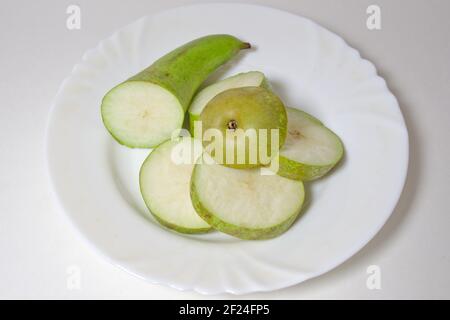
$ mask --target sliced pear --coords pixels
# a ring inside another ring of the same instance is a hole
[[[193,134],[194,132],[194,121],[199,120],[201,113],[210,100],[220,93],[229,89],[252,86],[258,87],[259,86],[266,87],[268,84],[263,73],[256,71],[251,71],[244,73],[240,73],[215,83],[201,90],[194,98],[188,111],[189,113],[190,129]]]
[[[284,145],[280,151],[278,175],[292,179],[306,181],[313,180],[322,177],[336,165],[342,157],[344,151],[342,143],[338,136],[325,126],[317,119],[303,111],[292,108],[287,108],[288,126],[286,140]]]
[[[216,163],[210,164],[212,159],[196,164],[191,181],[191,196],[194,207],[199,215],[210,225],[217,230],[242,239],[264,239],[276,237],[287,230],[299,215],[304,199],[304,188],[302,182],[289,179],[276,175],[261,175],[259,169],[236,169],[223,166]],[[205,153],[203,157],[208,157]]]
[[[151,153],[144,162],[140,171],[140,188],[142,196],[149,210],[152,214],[162,225],[181,233],[202,233],[210,231],[211,227],[202,219],[197,214],[192,204],[190,196],[190,181],[195,162],[201,154],[201,142],[189,137],[185,137],[175,141],[169,140],[161,144],[156,148]]]

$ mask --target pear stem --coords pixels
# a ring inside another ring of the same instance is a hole
[[[241,49],[249,49],[251,48],[251,44],[248,42],[243,42],[241,46]]]

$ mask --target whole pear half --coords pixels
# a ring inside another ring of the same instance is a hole
[[[259,167],[268,164],[273,156],[278,153],[286,138],[287,120],[286,110],[282,101],[271,91],[261,87],[244,87],[226,90],[214,97],[206,106],[200,116],[203,132],[203,144],[206,150],[217,163],[234,168],[242,169]],[[221,143],[217,142],[222,139]]]

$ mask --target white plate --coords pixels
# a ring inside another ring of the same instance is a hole
[[[363,247],[380,229],[393,211],[405,181],[408,162],[408,135],[397,101],[371,63],[363,59],[338,36],[305,18],[270,8],[238,4],[202,4],[177,8],[138,20],[100,43],[98,47],[86,53],[59,90],[50,116],[47,139],[48,165],[56,197],[71,221],[89,243],[116,265],[144,279],[181,289],[210,294],[227,292],[239,294],[283,288],[322,274],[342,263]],[[128,149],[115,142],[103,126],[100,114],[100,101],[108,89],[150,64],[157,58],[178,46],[197,37],[214,33],[229,33],[253,44],[255,49],[247,52],[216,74],[215,78],[250,70],[263,70],[286,104],[304,109],[319,118],[342,138],[346,150],[344,162],[328,177],[307,185],[308,201],[304,208],[304,214],[289,231],[277,238],[265,241],[243,241],[218,233],[186,237],[164,229],[149,216],[139,192],[137,171],[149,151]]]

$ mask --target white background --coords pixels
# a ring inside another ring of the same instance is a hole
[[[86,51],[121,27],[140,17],[160,10],[196,1],[107,0],[45,1],[2,0],[0,14],[0,268],[0,298],[115,298],[206,299],[202,295],[149,284],[111,265],[98,256],[80,239],[53,201],[47,176],[44,145],[44,136],[51,103],[59,85]],[[448,205],[450,186],[450,16],[450,2],[445,0],[390,1],[386,0],[321,0],[285,1],[268,0],[246,2],[264,4],[296,13],[312,19],[340,35],[375,64],[398,99],[408,127],[410,138],[410,164],[406,186],[395,212],[378,235],[352,259],[327,274],[299,285],[274,292],[248,295],[241,298],[286,299],[317,298],[450,298],[450,211]],[[371,4],[379,4],[382,12],[382,31],[369,31],[366,27],[366,8]],[[66,7],[71,4],[80,5],[82,13],[82,29],[75,31],[66,30]],[[382,290],[367,290],[367,267],[373,264],[381,266]],[[67,288],[68,268],[73,265],[81,269],[81,287],[78,291]],[[212,298],[232,298],[231,294]]]

